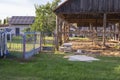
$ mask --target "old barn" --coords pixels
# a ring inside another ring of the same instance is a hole
[[[101,43],[104,47],[106,44],[106,34],[108,34],[117,41],[119,41],[120,33],[120,24],[119,26],[120,20],[120,0],[66,0],[66,1],[55,9],[54,12],[55,13],[57,17],[56,18],[56,22],[57,38],[57,42],[56,46],[62,45],[60,44],[67,41],[68,39],[69,41],[69,33],[83,34],[81,33],[88,34],[92,34],[88,36],[90,37],[88,38],[95,39],[92,37],[98,34],[102,34],[102,43]],[[75,22],[79,27],[88,27],[88,29],[84,31],[80,32],[81,31],[75,32],[70,32],[69,29]],[[102,28],[102,31],[98,29],[101,28]],[[106,29],[109,28],[109,30]],[[98,37],[97,35],[96,38]]]

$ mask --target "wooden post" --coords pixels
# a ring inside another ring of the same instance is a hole
[[[63,31],[62,36],[62,38],[64,39],[62,39],[64,44],[65,40],[65,22],[63,22],[62,26],[63,28],[62,33]]]
[[[118,38],[117,37],[117,22],[115,25],[115,40],[116,42]]]
[[[118,40],[119,32],[119,24],[117,22],[115,25],[115,40],[118,41],[120,40]]]
[[[91,24],[89,24],[89,38],[91,38]]]
[[[62,32],[61,34],[62,30],[62,20],[60,20],[59,27],[59,44],[61,47],[62,43]]]
[[[57,16],[56,17],[56,27],[55,36],[55,40],[56,50],[60,49],[59,48],[59,38],[58,40],[59,36],[59,20]]]
[[[97,38],[97,26],[95,26],[95,34]]]
[[[66,27],[66,33],[67,31],[66,36],[66,43],[69,39],[69,29],[70,25],[68,23]]]
[[[97,34],[97,18],[96,20],[94,33],[94,39],[95,47],[98,43],[97,37],[98,39]]]
[[[88,26],[88,36],[90,39],[90,32],[91,34],[90,30],[90,26]]]
[[[64,42],[68,41],[67,40],[67,24],[65,22],[65,28],[64,32],[65,30],[64,34],[65,32],[64,38]]]
[[[26,35],[24,33],[23,38],[23,59],[25,59],[26,47]]]
[[[106,35],[106,31],[107,19],[107,15],[108,14],[104,13],[103,18],[103,46],[105,46]]]
[[[95,30],[94,33],[95,31],[94,35],[94,39],[95,47],[98,43],[97,37],[98,39],[97,34],[97,26],[95,26]]]
[[[118,23],[118,41],[120,41],[120,23]]]
[[[93,27],[91,23],[90,26],[90,35],[91,33],[90,37],[92,41],[92,46],[93,44]]]
[[[40,53],[42,50],[42,32],[40,32]]]
[[[64,22],[64,44],[66,40],[66,24]]]
[[[112,38],[113,33],[109,33],[110,35],[110,39],[113,39],[113,36]],[[113,31],[112,30],[112,25],[110,25],[110,31],[109,32]]]
[[[65,24],[66,26],[65,22],[63,26],[63,31],[64,33],[63,32],[64,41],[65,43]]]
[[[69,23],[68,30],[68,39],[69,41],[70,31],[71,23],[70,25]]]
[[[35,32],[34,31],[34,35],[33,39],[34,37],[33,42],[34,40],[33,45],[33,50],[35,51],[35,47],[36,41],[36,36],[37,36]],[[34,53],[35,53],[35,52],[34,52]]]
[[[114,40],[116,40],[116,24],[114,24]]]

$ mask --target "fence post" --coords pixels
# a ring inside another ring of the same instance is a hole
[[[40,32],[40,53],[42,50],[42,32]]]
[[[4,45],[5,49],[4,52],[6,56],[7,52],[7,34],[3,33],[5,34],[5,39],[4,37],[5,43],[5,47]]]
[[[23,58],[25,58],[26,48],[26,35],[24,33],[23,38]]]
[[[36,36],[36,33],[34,32],[33,36],[34,34],[34,40],[33,47],[34,53],[35,55],[35,50],[36,38],[35,40]]]

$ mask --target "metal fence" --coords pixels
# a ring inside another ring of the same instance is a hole
[[[40,44],[41,44],[40,41],[41,40],[40,37],[40,33],[32,32],[27,32],[21,35],[15,36],[17,35],[12,35],[11,40],[10,38],[7,42],[7,45],[8,49],[11,54],[15,54],[13,55],[20,58],[24,58],[27,59],[34,55],[38,52],[39,52],[41,48],[39,47],[41,47]]]
[[[25,59],[30,57],[38,53],[41,49],[41,43],[40,39],[41,41],[40,37],[41,39],[40,35],[41,33],[32,32],[28,32],[24,34],[23,37],[23,56]]]
[[[18,57],[22,57],[23,49],[23,35],[15,36],[17,35],[11,35],[11,38],[7,40],[7,47],[9,51],[9,53],[13,54]],[[9,38],[9,36],[6,37]]]
[[[8,49],[11,54],[14,54],[14,56],[21,58],[27,59],[41,51],[45,51],[49,52],[47,51],[53,51],[51,52],[55,51],[54,41],[54,37],[52,35],[50,36],[49,37],[47,33],[33,32],[27,32],[21,35],[16,35],[18,36],[14,35],[10,35],[13,36],[8,40],[7,45]]]

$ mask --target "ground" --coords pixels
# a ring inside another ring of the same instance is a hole
[[[76,37],[78,38],[70,38],[69,42],[73,44],[72,47],[72,48],[75,52],[80,49],[81,50],[83,50],[89,52],[93,52],[98,54],[99,52],[100,55],[115,56],[120,56],[120,44],[118,42],[109,40],[106,41],[106,47],[103,47],[102,45],[102,41],[96,41],[94,42],[87,38],[80,38]]]
[[[19,46],[20,40],[16,40],[15,38],[15,41],[19,41],[19,42],[17,42],[11,43],[15,48],[15,49],[13,47],[11,54],[12,52],[12,55],[5,59],[0,59],[0,80],[120,80],[120,62],[120,57],[118,57],[119,53],[119,49],[111,48],[105,50],[92,46],[92,47],[87,45],[93,43],[89,42],[88,43],[88,39],[81,39],[80,37],[80,42],[78,39],[77,41],[73,40],[74,42],[74,46],[72,46],[76,49],[81,49],[87,52],[91,52],[96,54],[95,55],[91,54],[89,55],[92,56],[93,56],[99,59],[100,59],[100,61],[88,62],[74,62],[68,61],[68,59],[63,58],[68,55],[71,55],[71,53],[69,53],[61,54],[61,52],[56,54],[50,53],[41,53],[34,56],[31,59],[27,60],[19,59],[22,57],[21,53],[18,53],[18,51],[15,51],[17,47],[19,49],[20,46]],[[100,55],[103,53],[108,53],[105,55]],[[117,52],[116,58],[114,54],[114,53],[116,54]],[[50,42],[52,42],[47,40],[48,43]],[[30,46],[30,44],[28,44],[26,45]],[[101,53],[97,55],[96,53]],[[17,60],[16,58],[13,58],[17,56]],[[112,55],[107,55],[107,54],[111,54]],[[51,38],[47,38],[50,39],[51,41]],[[29,49],[29,47],[26,48]],[[10,45],[10,43],[9,44],[7,45]],[[72,54],[74,53],[73,51]],[[90,53],[86,54],[87,55]],[[50,44],[46,44],[48,45]]]
[[[0,79],[3,80],[120,80],[120,57],[116,57],[100,56],[96,56],[96,58],[100,59],[100,61],[88,62],[75,62],[67,61],[69,60],[62,58],[65,56],[69,54],[70,53],[62,54],[52,54],[40,53],[29,60],[23,61],[25,60],[17,60],[12,58],[6,59],[0,59]]]

